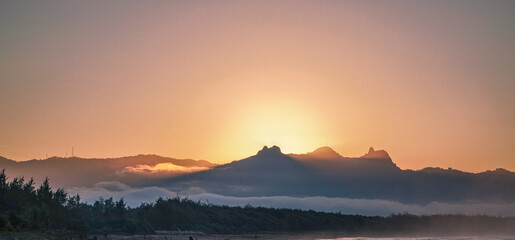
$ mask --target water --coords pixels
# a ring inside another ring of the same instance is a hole
[[[345,238],[321,238],[317,240],[515,240],[515,236],[500,236],[502,237],[497,236],[493,237],[494,236],[482,236],[480,237],[398,237],[390,238],[392,237],[384,238],[357,237]]]

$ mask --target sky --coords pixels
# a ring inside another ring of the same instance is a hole
[[[141,154],[155,154],[179,158],[205,159],[219,164],[253,155],[264,145],[279,145],[285,153],[305,153],[322,146],[330,146],[344,156],[362,156],[370,146],[388,151],[394,162],[403,169],[419,169],[431,166],[477,172],[500,167],[515,171],[515,1],[174,1],[0,1],[0,155],[15,160],[43,159],[47,156],[70,156],[72,146],[77,157],[114,157]]]

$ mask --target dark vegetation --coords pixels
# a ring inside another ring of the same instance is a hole
[[[9,231],[73,232],[78,233],[150,233],[156,230],[186,230],[210,233],[290,232],[313,231],[336,231],[349,234],[401,234],[424,233],[453,234],[515,234],[515,218],[507,218],[483,216],[446,215],[424,216],[417,216],[406,214],[394,215],[387,217],[371,217],[289,209],[276,209],[250,206],[240,207],[220,206],[177,197],[169,199],[160,198],[150,204],[143,204],[135,208],[127,207],[123,199],[116,201],[111,198],[97,200],[92,204],[82,203],[79,196],[70,196],[62,189],[52,190],[48,179],[37,189],[33,180],[25,181],[23,177],[15,178],[9,182],[3,170],[0,174],[0,230]]]

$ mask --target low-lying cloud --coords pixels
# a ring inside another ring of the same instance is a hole
[[[358,199],[327,197],[322,196],[312,197],[275,196],[257,197],[240,197],[226,196],[209,193],[200,193],[197,190],[195,194],[189,195],[181,195],[181,197],[186,197],[193,200],[220,205],[237,206],[243,206],[247,205],[278,208],[286,208],[310,210],[329,212],[340,212],[344,214],[357,214],[371,216],[385,216],[395,213],[407,213],[419,215],[442,214],[458,214],[475,215],[482,214],[494,216],[515,216],[515,203],[487,203],[481,202],[449,203],[433,202],[427,205],[407,204],[388,200],[372,199]],[[96,184],[93,188],[71,188],[67,190],[71,194],[80,194],[81,198],[88,203],[92,203],[100,197],[117,199],[124,198],[128,205],[132,207],[138,206],[142,203],[150,203],[155,201],[159,197],[168,198],[178,196],[176,193],[160,187],[155,187],[133,188],[120,182],[104,182]]]
[[[143,165],[129,166],[120,171],[124,173],[149,174],[147,175],[161,174],[159,175],[166,174],[178,174],[191,173],[206,170],[210,168],[204,167],[196,167],[198,166],[187,167],[179,166],[172,163],[159,163],[153,166],[149,165]]]

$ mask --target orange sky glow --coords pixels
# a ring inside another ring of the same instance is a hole
[[[331,146],[343,156],[361,156],[371,147],[385,149],[401,169],[418,169],[430,166],[447,167],[476,172],[500,167],[515,171],[515,53],[514,2],[505,1],[392,1],[133,1],[85,2],[53,1],[47,2],[1,1],[0,10],[0,156],[20,160],[70,155],[72,146],[79,157],[111,157],[144,154],[155,154],[179,158],[203,159],[216,163],[225,163],[255,154],[264,145],[279,145],[285,153],[305,153],[322,146]]]

